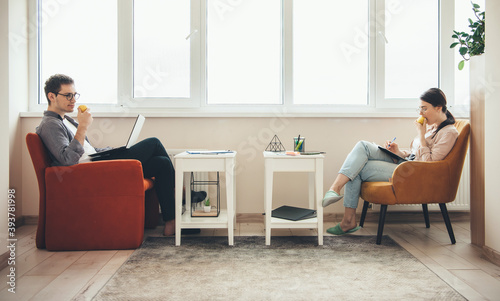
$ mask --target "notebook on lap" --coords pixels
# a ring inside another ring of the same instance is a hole
[[[382,151],[386,153],[392,157],[399,160],[408,161],[407,159],[400,156],[393,152],[392,152],[389,150],[381,146],[378,146],[378,148]]]
[[[127,144],[124,146],[100,152],[99,152],[89,155],[92,161],[103,159],[106,157],[111,155],[124,149],[128,149],[136,143],[141,131],[145,121],[145,117],[139,114],[136,119],[135,123],[129,136]]]

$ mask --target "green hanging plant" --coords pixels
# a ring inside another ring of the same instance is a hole
[[[469,24],[469,28],[471,29],[471,33],[453,31],[452,39],[453,38],[458,40],[458,42],[451,43],[450,48],[454,48],[459,44],[459,52],[463,59],[459,62],[458,67],[459,70],[462,70],[466,61],[470,60],[471,57],[483,54],[485,46],[485,12],[480,12],[480,6],[471,2],[477,21],[473,21],[472,19],[468,18]]]

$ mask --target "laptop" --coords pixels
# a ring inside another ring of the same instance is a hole
[[[93,162],[94,161],[104,159],[109,156],[124,149],[128,149],[136,143],[141,131],[145,121],[145,117],[139,114],[136,119],[132,130],[128,139],[128,141],[126,145],[121,147],[115,148],[108,150],[91,154],[89,156]]]

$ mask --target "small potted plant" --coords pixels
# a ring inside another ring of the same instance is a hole
[[[211,210],[210,198],[208,198],[203,202],[204,204],[204,212],[209,213]]]
[[[485,43],[485,12],[479,12],[480,5],[472,3],[473,7],[474,14],[478,20],[474,21],[469,18],[469,27],[471,30],[470,34],[465,32],[459,32],[454,30],[452,37],[458,40],[458,41],[451,44],[449,48],[453,48],[459,45],[459,52],[463,59],[459,62],[458,67],[459,71],[463,69],[465,61],[469,61],[472,56],[480,55],[484,53]]]

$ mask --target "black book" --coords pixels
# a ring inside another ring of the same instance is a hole
[[[312,218],[316,217],[316,210],[289,206],[284,205],[280,207],[273,210],[272,211],[272,217],[280,218],[295,221]]]

